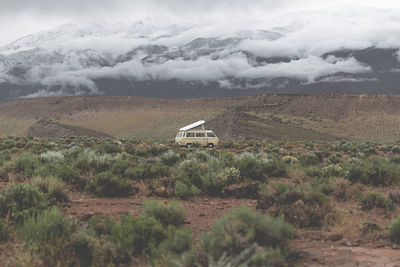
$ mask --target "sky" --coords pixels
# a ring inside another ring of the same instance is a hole
[[[306,10],[328,10],[348,6],[354,6],[371,7],[379,9],[389,9],[400,8],[400,1],[396,0],[294,0],[111,0],[24,0],[0,0],[0,46],[5,45],[25,35],[52,28],[61,24],[79,21],[104,21],[108,22],[133,21],[146,17],[157,18],[167,18],[176,20],[191,21],[210,19],[223,21],[234,19],[238,21],[253,18],[269,18]]]

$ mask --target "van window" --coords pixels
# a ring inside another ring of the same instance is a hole
[[[205,137],[205,133],[196,133],[196,137]]]
[[[183,133],[184,132],[178,132],[176,136],[176,137],[180,138],[178,137],[182,137]]]
[[[207,135],[207,137],[216,137],[216,135],[214,133],[210,132],[208,132]]]
[[[186,133],[186,137],[195,137],[195,134],[193,133]]]

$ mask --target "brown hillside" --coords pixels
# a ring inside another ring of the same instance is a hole
[[[14,135],[19,136],[30,134],[45,136],[38,128],[42,124],[37,124],[34,132],[29,128],[44,118],[49,118],[52,122],[64,127],[71,126],[77,127],[79,133],[86,129],[107,135],[120,138],[136,136],[142,138],[173,138],[178,128],[200,119],[206,120],[209,128],[213,129],[223,138],[245,139],[250,138],[265,139],[306,140],[313,139],[330,140],[340,138],[355,140],[393,141],[400,138],[400,96],[370,95],[262,95],[262,96],[210,99],[192,99],[172,100],[137,97],[76,97],[23,99],[0,105],[0,136]]]

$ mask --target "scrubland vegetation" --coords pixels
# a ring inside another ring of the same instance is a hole
[[[171,143],[146,143],[135,140],[121,140],[77,138],[42,139],[12,137],[0,139],[0,179],[2,188],[0,195],[0,239],[3,248],[18,244],[14,258],[2,259],[2,263],[13,265],[67,266],[124,266],[128,265],[179,266],[293,266],[302,260],[293,243],[297,232],[305,230],[323,231],[328,234],[345,234],[342,228],[352,221],[351,213],[366,217],[356,235],[364,234],[387,244],[400,244],[400,143],[387,144],[339,142],[278,143],[271,141],[223,142],[220,148],[208,149],[197,147],[189,149],[179,147]],[[120,214],[119,218],[92,216],[80,220],[64,211],[72,197],[83,196],[106,198],[133,198],[145,187],[148,192],[138,215]],[[199,198],[237,199],[251,199],[257,202],[254,209],[242,207],[226,213],[198,236],[194,236],[181,201],[195,201]],[[371,213],[386,217],[385,225],[369,221]]]

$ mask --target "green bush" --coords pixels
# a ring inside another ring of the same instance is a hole
[[[388,195],[391,200],[395,203],[400,204],[400,189],[393,189],[389,191],[389,195]]]
[[[66,245],[66,250],[70,250],[73,256],[73,260],[70,266],[117,266],[121,263],[126,263],[130,260],[115,246],[104,238],[96,238],[91,235],[86,231],[81,230],[72,234]]]
[[[211,195],[216,196],[222,193],[222,192],[225,187],[240,181],[240,171],[233,167],[229,168],[214,168],[210,166],[208,167],[211,169],[202,176],[202,189]]]
[[[178,180],[177,180],[174,185],[174,195],[184,200],[190,199],[199,194],[199,190],[196,186],[192,185],[187,185],[184,183]]]
[[[269,158],[263,154],[259,155],[255,155],[251,153],[243,153],[237,157],[235,163],[235,167],[239,170],[241,175],[252,180],[263,181],[267,177],[283,177],[287,171],[284,162],[274,159]]]
[[[40,157],[43,161],[48,162],[52,162],[63,161],[64,159],[64,155],[59,151],[48,151],[44,153],[42,153],[41,152]]]
[[[367,159],[362,162],[358,161],[348,164],[346,174],[345,176],[352,182],[355,183],[360,182],[367,185],[377,186],[382,185],[386,186],[389,185],[400,184],[400,166],[397,164],[388,160],[387,158],[373,158],[371,159]]]
[[[391,148],[391,153],[396,154],[400,154],[400,146],[398,145],[394,146]]]
[[[11,154],[7,151],[0,151],[0,166],[4,165],[4,163],[11,160]]]
[[[124,176],[128,178],[134,180],[143,179],[155,179],[157,178],[170,176],[170,171],[169,167],[164,165],[161,163],[146,163],[144,164],[140,164],[136,166],[130,167],[127,168],[124,173]]]
[[[58,169],[57,168],[57,172],[56,176],[62,180],[64,182],[74,185],[82,185],[82,182],[79,175],[75,170],[75,169],[70,166],[66,165],[60,165]]]
[[[15,167],[17,172],[21,173],[28,177],[32,177],[36,168],[40,167],[40,163],[38,159],[35,155],[31,154],[23,154],[14,160]]]
[[[224,141],[220,143],[220,145],[221,147],[226,149],[227,148],[233,148],[234,146],[234,142],[231,140],[226,140],[228,141]]]
[[[393,203],[391,200],[380,193],[373,193],[369,192],[361,196],[360,199],[361,210],[370,210],[373,208],[382,208],[388,211],[393,209]]]
[[[197,266],[208,266],[212,263],[224,258],[234,257],[238,255],[243,256],[237,264],[238,267],[241,264],[253,266],[275,266],[284,265],[286,261],[285,259],[289,250],[288,245],[289,241],[293,236],[293,227],[279,219],[253,212],[247,208],[240,208],[234,210],[221,218],[213,224],[208,232],[201,235],[198,248],[191,264]],[[280,255],[276,257],[267,257],[274,252]]]
[[[107,154],[117,153],[121,152],[121,148],[118,144],[114,143],[110,143],[110,142],[103,141],[101,144],[96,147],[96,150],[101,153],[109,153]]]
[[[24,184],[14,184],[16,185],[11,185],[4,189],[4,190],[0,195],[0,216],[4,218],[4,217],[9,216],[12,221],[20,222],[23,221],[24,217],[35,214],[47,208],[49,204],[47,197],[36,187]]]
[[[9,240],[10,234],[12,230],[12,228],[7,218],[0,218],[0,241],[1,243],[6,242]]]
[[[175,152],[172,150],[168,150],[167,152],[163,153],[160,157],[162,163],[169,166],[172,166],[179,162],[181,158],[179,153]]]
[[[67,237],[73,232],[73,225],[63,213],[57,208],[53,207],[52,209],[44,211],[38,214],[27,217],[22,225],[18,227],[16,231],[18,238],[32,244],[37,243],[39,244],[48,242],[53,239]]]
[[[202,184],[202,177],[206,172],[207,170],[205,166],[201,164],[196,160],[195,159],[191,159],[189,160],[185,160],[178,165],[177,175],[177,179],[187,184],[194,184],[196,187],[201,188]]]
[[[165,227],[169,225],[178,226],[182,225],[184,221],[185,217],[183,209],[181,205],[177,202],[171,202],[167,205],[164,205],[161,201],[155,200],[148,200],[143,203],[141,213],[143,216],[154,217],[158,221]]]
[[[314,153],[308,153],[306,154],[302,154],[298,156],[299,163],[303,166],[307,167],[310,166],[316,165],[320,163],[321,163],[321,159]]]
[[[57,201],[68,201],[68,196],[66,190],[66,186],[62,181],[55,177],[43,177],[37,176],[32,179],[32,185],[37,186],[43,193],[47,194],[49,199],[53,199]]]
[[[151,251],[155,250],[160,243],[165,240],[167,234],[161,223],[153,217],[140,216],[133,218],[129,216],[121,215],[121,224],[117,224],[115,223],[111,225],[111,234],[110,238],[112,240],[120,245],[122,249],[130,253],[138,256],[144,254],[151,255]]]
[[[136,193],[131,181],[127,179],[123,179],[119,178],[114,175],[109,171],[100,173],[91,181],[89,183],[86,188],[89,192],[99,196],[110,197],[124,197],[132,195]]]
[[[257,202],[257,209],[266,212],[275,216],[280,216],[289,222],[299,227],[318,227],[322,226],[325,216],[329,213],[331,209],[328,198],[321,190],[321,188],[311,186],[299,189],[285,185],[281,183],[272,183],[271,185],[263,186],[259,192],[260,198]]]
[[[335,177],[339,176],[343,173],[343,169],[339,165],[331,164],[332,165],[325,166],[321,168],[321,175],[325,177]]]
[[[397,218],[397,219],[392,220],[392,221],[389,226],[389,234],[393,242],[400,244],[400,214]]]

